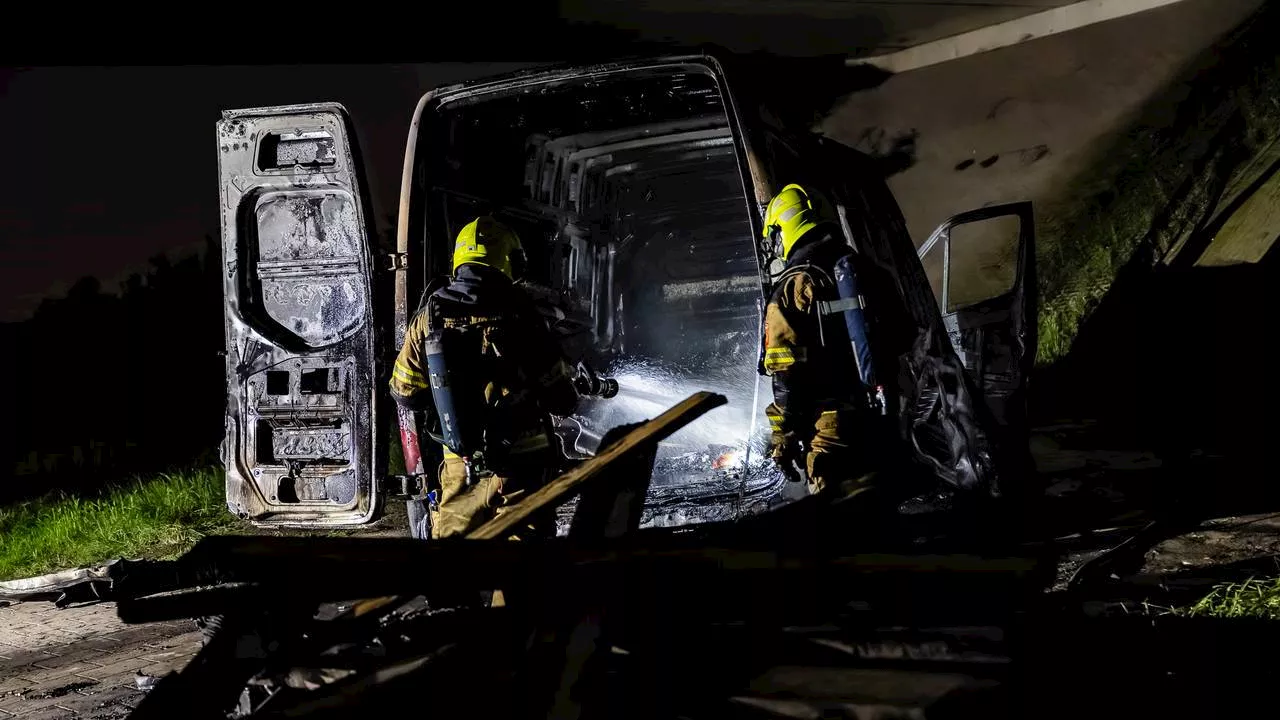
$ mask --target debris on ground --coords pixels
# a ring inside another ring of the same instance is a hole
[[[139,670],[135,675],[135,684],[137,688],[142,691],[146,691],[150,690],[162,679],[159,677],[144,674]]]

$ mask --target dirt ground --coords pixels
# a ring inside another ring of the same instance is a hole
[[[1154,452],[1112,446],[1105,431],[1090,423],[1072,423],[1042,428],[1032,438],[1032,450],[1050,501],[1061,505],[1050,517],[1070,515],[1076,526],[1064,526],[1059,536],[1072,547],[1059,566],[1058,585],[1060,589],[1080,566],[1120,543],[1153,518],[1151,508],[1169,505],[1170,498],[1182,492],[1163,486],[1170,480]],[[1175,578],[1196,577],[1208,581],[1215,577],[1236,582],[1251,576],[1280,575],[1280,513],[1264,502],[1243,515],[1211,510],[1215,491],[1196,487],[1185,501],[1194,504],[1205,503],[1203,521],[1191,521],[1180,531],[1144,550],[1141,562],[1131,569],[1136,575]],[[1071,532],[1080,525],[1091,525],[1094,532]],[[1237,480],[1244,486],[1252,482],[1245,478]],[[1215,478],[1204,478],[1201,482],[1214,483]],[[1251,508],[1247,502],[1236,510]],[[1227,487],[1226,495],[1236,491]]]
[[[1272,574],[1280,574],[1280,513],[1263,514],[1212,519],[1202,524],[1197,530],[1169,539],[1147,552],[1143,573],[1166,573],[1192,568],[1203,568],[1265,558],[1273,558]]]
[[[201,635],[192,620],[134,626],[122,623],[117,617],[114,602],[73,605],[59,610],[50,602],[0,602],[0,720],[18,716],[23,720],[85,718],[92,720],[114,720],[127,717],[145,693],[138,683],[182,668],[201,647]],[[355,534],[361,537],[399,537],[408,534],[404,503],[389,503],[385,517],[369,529]],[[265,532],[247,525],[237,529],[246,533]],[[270,535],[301,534],[296,532],[270,531]]]

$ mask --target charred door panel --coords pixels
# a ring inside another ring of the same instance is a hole
[[[366,523],[376,518],[381,460],[377,447],[377,333],[374,319],[369,220],[354,135],[344,109],[335,103],[224,112],[217,128],[221,193],[228,368],[227,433],[223,446],[228,508],[237,515],[265,525],[342,527]]]
[[[254,204],[256,251],[250,254],[252,277],[267,317],[309,348],[323,348],[351,337],[363,328],[368,314],[368,287],[362,260],[364,237],[357,201],[348,193],[339,190],[271,192],[260,196]]]

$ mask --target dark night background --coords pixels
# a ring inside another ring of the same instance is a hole
[[[239,36],[226,42],[119,31],[119,17],[98,31],[87,24],[62,28],[59,45],[17,40],[0,59],[0,393],[0,503],[54,489],[90,489],[120,476],[213,460],[221,436],[224,364],[218,236],[215,125],[222,109],[321,101],[342,102],[355,120],[374,204],[371,211],[385,240],[394,218],[405,139],[416,99],[432,87],[597,52],[596,44],[616,35],[596,30],[570,52],[525,40],[505,42],[500,30],[486,46],[456,33],[436,35],[382,25],[370,15],[343,28],[354,33],[375,28],[381,41],[362,54],[334,48],[302,54],[278,43],[260,43],[261,36]],[[505,16],[528,28],[561,28],[548,8],[531,3]],[[491,8],[472,5],[472,26]],[[369,62],[409,57],[416,63]],[[172,52],[129,52],[144,47]],[[197,58],[207,64],[181,65]]]

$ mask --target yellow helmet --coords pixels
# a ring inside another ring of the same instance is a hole
[[[495,268],[509,277],[514,277],[513,266],[513,257],[524,254],[519,237],[512,229],[490,216],[481,216],[464,226],[456,238],[453,256],[453,271],[463,264],[472,263]]]
[[[825,206],[820,196],[810,192],[798,184],[787,184],[770,202],[765,213],[763,234],[766,239],[781,244],[783,260],[787,259],[796,243],[809,231],[827,221],[824,210]]]

